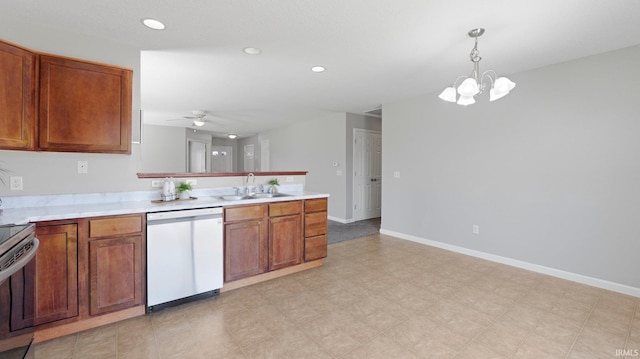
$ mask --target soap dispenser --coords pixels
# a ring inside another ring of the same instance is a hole
[[[169,184],[170,198],[171,200],[175,200],[176,198],[176,188],[175,184],[173,180],[173,178],[171,178]]]
[[[161,192],[161,197],[163,201],[169,201],[170,199],[170,188],[169,179],[167,178],[165,178],[163,185],[162,194]]]

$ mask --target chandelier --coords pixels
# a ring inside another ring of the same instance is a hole
[[[489,85],[490,89],[490,101],[494,101],[505,96],[515,87],[515,83],[505,77],[499,77],[494,70],[488,70],[480,73],[479,63],[482,58],[479,56],[478,45],[478,37],[482,36],[485,30],[481,28],[469,30],[468,35],[475,39],[475,45],[470,53],[470,59],[473,64],[473,70],[470,76],[461,76],[457,78],[451,87],[447,87],[439,96],[440,99],[450,102],[455,102],[460,105],[466,106],[475,103],[475,96],[482,93]],[[457,88],[456,86],[460,80],[463,80]],[[457,94],[461,95],[458,98]]]

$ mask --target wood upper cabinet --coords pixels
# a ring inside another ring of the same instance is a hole
[[[14,45],[0,41],[0,149],[26,150],[33,149],[35,145],[36,91],[36,55],[32,52]]]
[[[131,153],[131,118],[132,74],[131,70],[47,55],[39,55],[39,149],[49,151],[93,152],[116,153]]]
[[[302,263],[304,246],[302,214],[302,201],[292,201],[290,202],[279,202],[269,204],[269,270],[275,270]]]
[[[38,325],[73,317],[78,316],[78,245],[77,224],[47,225],[36,225],[36,235],[40,242],[40,246],[33,262],[35,263],[34,288],[35,293],[34,324]]]
[[[231,281],[263,273],[268,270],[268,246],[267,237],[268,219],[267,204],[228,207],[224,208],[224,274],[225,282]]]
[[[145,220],[143,215],[132,215],[128,216],[117,216],[88,219],[89,285],[89,314],[93,316],[145,304],[144,287],[145,265],[144,261],[145,235]]]
[[[327,256],[327,212],[328,198],[319,198],[317,199],[313,199],[305,200],[305,261],[316,260]]]

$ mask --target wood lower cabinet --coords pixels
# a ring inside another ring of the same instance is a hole
[[[40,246],[34,260],[35,269],[34,282],[35,301],[33,317],[35,326],[73,317],[78,316],[78,245],[77,224],[72,224],[46,225],[36,225],[36,235],[40,242]]]
[[[267,236],[268,220],[267,205],[253,205],[226,207],[224,211],[225,230],[224,237],[224,278],[225,282],[231,281],[263,273],[268,270],[268,247]]]
[[[8,281],[3,284],[3,286],[9,286],[11,299],[6,301],[10,305],[5,305],[3,300],[0,306],[0,321],[4,321],[9,324],[9,332],[17,331],[21,329],[34,327],[34,288],[33,281],[35,270],[35,263],[32,261],[17,272],[12,275]],[[3,339],[8,333],[2,332],[0,335]],[[2,295],[0,288],[0,295]]]
[[[39,150],[51,151],[130,153],[131,147],[131,121],[132,71],[120,68],[48,55],[40,55],[39,68]]]
[[[303,247],[304,245],[302,233],[302,201],[271,203],[269,206],[269,270],[275,270],[302,263],[303,259]]]
[[[105,318],[112,314],[121,320],[137,313],[144,314],[145,294],[145,271],[146,227],[145,214],[98,217],[36,223],[36,236],[40,241],[40,246],[34,259],[20,272],[10,278],[12,304],[20,309],[11,312],[11,331],[34,326],[37,334],[42,331],[69,334],[113,321]],[[33,292],[35,300],[30,303],[20,301],[24,292]],[[122,312],[127,312],[123,318]]]
[[[305,249],[304,253],[305,261],[309,261],[327,257],[327,212],[328,198],[319,198],[317,199],[313,199],[305,200]]]
[[[4,149],[27,150],[34,148],[36,108],[36,97],[35,93],[36,83],[36,56],[33,52],[5,42],[0,42],[0,89],[0,148]]]
[[[144,217],[140,215],[132,216],[125,216],[94,218],[88,220],[89,228],[88,248],[89,268],[89,314],[93,316],[145,304],[144,289],[144,250],[145,246],[144,233]]]
[[[327,253],[327,198],[320,199],[273,202],[267,204],[243,205],[225,207],[225,235],[224,239],[225,247],[225,282],[229,282],[314,261],[326,257]]]

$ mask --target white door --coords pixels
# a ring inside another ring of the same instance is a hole
[[[213,172],[233,172],[233,161],[232,146],[212,146],[212,163],[211,167]]]
[[[358,129],[354,129],[353,164],[354,162],[353,185],[353,200],[354,204],[353,213],[353,220],[355,221],[372,218],[376,218],[381,216],[381,132]]]
[[[244,171],[247,172],[252,172],[255,170],[254,151],[254,144],[244,145]]]
[[[268,140],[262,140],[261,143],[261,166],[260,170],[263,171],[269,171],[270,165],[270,141]]]
[[[206,143],[190,140],[188,142],[188,165],[187,172],[207,172],[206,159],[207,146]]]

